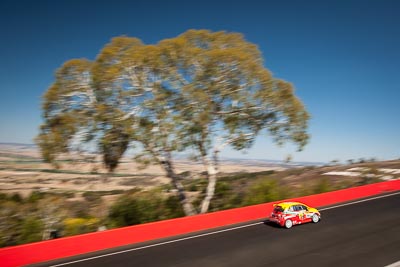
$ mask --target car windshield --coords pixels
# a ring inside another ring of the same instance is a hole
[[[282,212],[285,210],[280,206],[275,206],[274,211],[275,213]]]

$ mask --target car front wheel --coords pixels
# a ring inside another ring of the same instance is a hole
[[[316,214],[315,213],[312,217],[312,221],[315,223],[318,223],[320,219],[318,215]]]
[[[290,220],[286,220],[285,223],[285,227],[288,229],[292,227],[293,226],[293,222]]]

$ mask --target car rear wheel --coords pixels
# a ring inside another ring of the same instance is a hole
[[[312,217],[312,221],[315,223],[318,223],[320,219],[318,215],[316,214],[315,213]]]
[[[285,223],[285,227],[288,229],[292,227],[293,226],[293,222],[290,220],[286,220]]]

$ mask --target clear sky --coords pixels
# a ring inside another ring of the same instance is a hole
[[[309,129],[311,140],[302,153],[296,153],[291,145],[279,149],[270,142],[267,136],[261,136],[252,149],[245,154],[227,149],[222,155],[232,157],[270,159],[282,160],[290,153],[295,161],[323,161],[356,159],[373,157],[380,160],[400,158],[400,1],[390,0],[269,1],[263,0],[187,1],[83,1],[6,1],[2,0],[0,6],[0,142],[32,143],[41,122],[41,97],[54,80],[54,71],[70,58],[83,58],[94,59],[99,50],[113,37],[123,35],[139,38],[147,44],[174,37],[190,29],[207,29],[215,31],[241,32],[248,41],[258,45],[263,54],[266,66],[275,76],[293,83],[297,93],[312,116]]]

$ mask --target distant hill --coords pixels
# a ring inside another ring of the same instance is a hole
[[[322,166],[327,164],[323,162],[291,162],[287,163],[287,162],[281,160],[261,159],[232,158],[228,157],[221,157],[219,161],[222,164],[235,164],[253,166],[279,167],[289,168],[293,167],[312,166]],[[0,150],[6,150],[10,152],[14,152],[23,153],[24,150],[28,150],[31,152],[33,151],[39,153],[38,148],[36,144],[11,143],[4,142],[0,142]],[[179,160],[188,160],[189,156],[185,154],[180,154],[175,156]],[[130,161],[134,153],[130,152],[126,154]]]
[[[281,160],[261,159],[255,159],[235,158],[228,158],[224,157],[226,158],[221,158],[220,162],[228,162],[226,161],[232,162],[236,162],[242,164],[246,164],[257,165],[261,164],[262,165],[267,164],[280,166],[285,167],[289,167],[310,166],[322,166],[327,164],[323,162],[291,162],[287,163],[287,162]]]
[[[0,148],[3,147],[8,147],[13,148],[11,147],[20,148],[37,148],[36,144],[32,144],[16,143],[12,143],[0,142]]]

